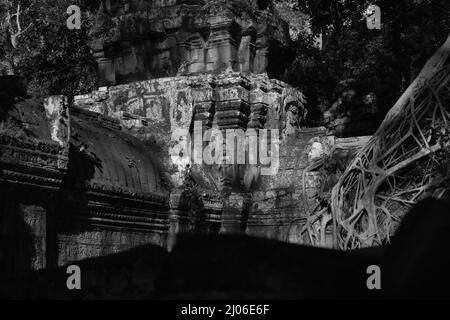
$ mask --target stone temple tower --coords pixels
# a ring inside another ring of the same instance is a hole
[[[109,29],[108,35],[92,44],[98,63],[101,82],[106,85],[124,83],[130,80],[142,80],[183,75],[205,74],[212,73],[218,74],[227,70],[238,72],[259,74],[268,73],[270,77],[279,78],[289,64],[288,47],[290,39],[286,23],[273,14],[271,1],[243,0],[224,1],[220,0],[205,1],[200,0],[132,1],[123,1],[107,0],[103,5],[106,16],[111,19],[113,27]]]

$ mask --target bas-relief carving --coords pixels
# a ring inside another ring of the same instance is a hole
[[[176,129],[186,130],[186,135],[191,128],[193,121],[201,121],[207,128],[213,125],[223,129],[228,128],[240,128],[244,130],[251,128],[284,129],[283,133],[291,133],[292,128],[298,128],[301,118],[300,112],[304,111],[303,104],[303,96],[296,90],[279,81],[270,80],[266,75],[254,76],[231,72],[218,75],[182,76],[175,78],[165,78],[139,82],[108,88],[110,96],[106,101],[111,110],[120,110],[144,118],[149,127],[144,128],[139,124],[140,130],[147,130],[159,138],[159,143],[166,147],[169,154],[171,149],[170,138]],[[241,168],[217,165],[211,173],[220,188],[228,184],[238,184],[249,190],[258,183],[261,168],[257,166],[245,166]],[[172,175],[172,182],[176,187],[181,184],[186,165],[191,164],[191,159],[184,158],[178,163],[171,162],[177,169]],[[282,120],[288,117],[287,130],[282,125]],[[133,129],[133,122],[127,122],[127,128]],[[113,115],[124,121],[121,114],[116,114],[112,111]],[[155,124],[159,124],[158,129],[154,129]]]
[[[87,231],[74,234],[58,234],[58,251],[59,253],[58,264],[61,265],[74,261],[92,257],[96,257],[119,252],[133,247],[150,243],[162,245],[160,237],[150,232],[141,231],[119,230],[111,230],[102,228],[94,231]]]
[[[189,85],[184,86],[176,81],[170,81],[158,83],[152,83],[149,81],[144,81],[125,87],[127,88],[119,87],[110,91],[111,98],[108,102],[111,116],[120,117],[121,113],[126,112],[136,116],[145,118],[151,122],[165,122],[170,124],[170,130],[182,127],[189,127],[193,114],[194,105],[198,99],[205,99],[204,94],[198,90],[192,89]],[[124,100],[123,96],[124,94],[128,95]]]
[[[190,126],[193,116],[193,111],[195,102],[191,92],[190,88],[182,89],[169,88],[166,92],[166,96],[169,102],[170,114],[170,122],[172,131],[178,128],[187,128]]]
[[[285,127],[283,131],[283,136],[286,137],[290,135],[296,134],[297,130],[299,129],[300,117],[300,112],[299,108],[295,105],[292,104],[285,107],[287,108],[285,109],[286,113]]]
[[[49,123],[51,127],[51,136],[52,140],[58,143],[62,147],[67,146],[70,134],[69,117],[67,101],[67,98],[63,96],[51,96],[46,98],[44,102],[45,114]]]
[[[282,112],[284,112],[285,118],[284,122],[283,137],[285,138],[291,135],[295,135],[300,128],[304,120],[306,119],[308,111],[304,106],[304,98],[302,94],[298,91],[289,88],[284,92],[283,107]]]

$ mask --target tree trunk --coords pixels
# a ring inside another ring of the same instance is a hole
[[[450,100],[450,34],[445,42],[427,62],[419,74],[389,111],[377,131],[348,167],[333,189],[331,203],[334,218],[341,237],[337,239],[339,248],[346,249],[388,242],[391,234],[404,213],[422,196],[433,178],[439,174],[437,163],[448,160],[437,158],[443,144],[434,142],[439,134],[450,122],[450,108],[441,102]],[[361,226],[365,220],[369,222],[366,227]]]

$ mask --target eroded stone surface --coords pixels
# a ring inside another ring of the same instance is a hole
[[[273,13],[271,1],[240,0],[188,1],[173,0],[169,1],[122,1],[115,0],[106,2],[104,9],[112,24],[109,36],[92,44],[99,66],[100,74],[104,84],[123,83],[132,80],[156,78],[187,74],[204,73],[219,73],[227,70],[256,73],[268,72],[273,76],[282,76],[285,68],[288,64],[288,59],[277,59],[281,55],[287,57],[289,39],[289,29],[287,24]]]
[[[304,101],[301,92],[280,81],[269,79],[267,75],[256,75],[231,72],[214,75],[186,76],[163,78],[110,87],[106,93],[97,92],[75,98],[75,105],[81,108],[104,114],[119,119],[124,127],[141,140],[150,141],[162,147],[166,154],[164,162],[172,173],[172,181],[175,186],[180,186],[187,162],[176,163],[168,156],[174,132],[181,129],[192,136],[195,122],[200,122],[203,133],[208,129],[217,128],[225,134],[227,129],[240,129],[246,131],[250,129],[274,129],[284,132],[286,119],[289,112],[287,106],[292,106],[295,102],[301,109]],[[240,185],[243,178],[249,187],[255,167],[235,167],[227,168],[231,185]],[[295,134],[299,127],[290,126],[289,134]],[[295,123],[299,123],[299,116]]]

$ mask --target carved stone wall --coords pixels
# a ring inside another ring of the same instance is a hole
[[[60,190],[60,203],[56,210],[60,213],[57,218],[57,263],[62,264],[88,257],[99,256],[128,249],[135,246],[149,243],[165,246],[169,226],[168,203],[168,192],[163,172],[164,170],[159,163],[158,152],[154,147],[146,145],[124,131],[117,120],[84,110],[71,107],[71,133],[68,170]]]
[[[82,225],[78,221],[80,231],[76,233],[70,232],[66,233],[65,230],[71,230],[74,226],[67,226],[60,225],[58,236],[58,265],[62,265],[88,258],[103,256],[125,251],[141,245],[150,244],[156,244],[163,248],[166,242],[166,237],[162,234],[151,232],[148,230],[130,230],[104,227],[93,227],[89,224]],[[73,223],[77,223],[76,221],[70,220]]]
[[[113,21],[108,36],[91,44],[98,62],[101,81],[104,85],[109,84],[124,83],[132,80],[156,78],[187,74],[206,73],[217,73],[227,70],[257,73],[269,72],[271,76],[281,77],[288,62],[287,47],[290,40],[288,26],[283,20],[273,14],[270,1],[241,0],[187,1],[154,1],[136,0],[132,1],[104,0],[103,8],[108,21]],[[281,53],[286,59],[278,59]]]
[[[160,155],[166,168],[170,172],[173,185],[177,187],[182,185],[186,163],[176,163],[170,156],[174,133],[179,129],[186,130],[192,137],[195,133],[194,122],[201,123],[202,134],[209,129],[216,128],[225,134],[227,129],[241,129],[245,131],[252,129],[267,129],[269,138],[275,128],[280,134],[283,130],[287,111],[285,106],[292,101],[292,96],[295,91],[300,104],[303,102],[301,93],[283,82],[271,79],[266,75],[245,74],[233,72],[226,72],[215,75],[182,76],[171,78],[163,78],[110,87],[90,94],[76,97],[74,103],[77,107],[116,118],[132,134],[142,141],[150,142],[162,149]],[[238,188],[245,186],[244,177],[251,176],[255,168],[250,165],[237,165],[207,168],[216,179],[204,182],[209,186],[218,185],[220,190],[225,187]],[[225,182],[220,181],[221,176]]]
[[[0,134],[0,190],[3,198],[0,204],[0,271],[5,275],[59,265],[76,260],[125,250],[138,245],[150,243],[165,247],[169,228],[169,195],[163,169],[158,162],[157,150],[125,132],[118,120],[73,107],[69,110],[66,97],[54,96],[42,101],[27,100],[24,104],[11,105],[2,119],[2,130]]]
[[[177,233],[194,231],[195,216],[202,216],[205,232],[224,233],[243,233],[300,243],[299,230],[304,223],[305,216],[317,202],[316,195],[321,182],[316,173],[304,171],[310,163],[308,152],[316,140],[327,136],[326,128],[301,128],[304,101],[301,93],[283,82],[271,79],[264,75],[245,74],[229,72],[215,75],[184,76],[157,79],[104,88],[100,91],[76,97],[74,102],[77,107],[114,117],[136,137],[143,141],[150,141],[160,147],[164,165],[169,170],[173,187],[170,203],[171,213],[169,239],[169,248],[173,244]],[[226,165],[224,170],[219,166],[193,165],[193,156],[184,164],[174,163],[170,156],[172,133],[179,128],[193,134],[193,121],[201,121],[203,130],[214,128],[224,131],[228,129],[277,129],[280,136],[279,153],[280,168],[272,175],[261,175],[261,167],[249,165]],[[191,210],[194,195],[184,186],[185,164],[191,165],[188,173],[200,191],[196,213]]]

